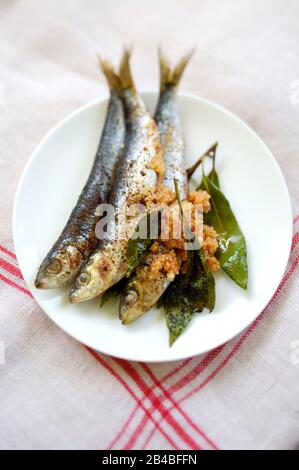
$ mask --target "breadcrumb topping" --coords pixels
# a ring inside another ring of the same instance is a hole
[[[158,276],[163,272],[171,273],[171,275],[175,275],[179,272],[183,273],[188,271],[188,253],[186,250],[186,244],[184,236],[183,227],[179,205],[174,202],[171,206],[167,206],[162,215],[161,237],[153,243],[150,249],[151,253],[155,254],[150,274],[152,276]],[[214,228],[203,223],[202,213],[198,213],[198,209],[195,204],[188,201],[183,201],[182,205],[184,216],[191,215],[191,221],[190,225],[193,232],[198,239],[203,249],[209,267],[214,273],[220,269],[220,264],[215,255],[218,248],[218,234]],[[192,196],[192,200],[196,201],[201,200],[208,200],[206,191],[201,191],[201,194]]]
[[[149,163],[149,168],[153,169],[160,177],[163,177],[164,175],[165,170],[164,161],[162,157],[161,149],[162,148],[157,146],[156,152],[157,151],[156,155],[152,158],[150,164]]]
[[[151,245],[150,254],[147,261],[147,265],[142,267],[142,275],[149,279],[156,280],[161,276],[166,274],[168,279],[172,280],[179,272],[186,273],[188,269],[188,253],[186,249],[186,243],[184,235],[184,223],[182,222],[181,211],[174,192],[160,182],[156,188],[149,188],[143,201],[137,201],[144,204],[148,207],[155,205],[163,207],[162,216],[161,233],[160,238]],[[218,234],[214,228],[203,223],[203,213],[207,213],[211,209],[210,200],[210,195],[203,190],[189,192],[188,199],[181,202],[184,216],[203,249],[209,267],[214,273],[220,269],[220,264],[215,255],[218,248]],[[151,167],[161,176],[164,172],[164,163],[162,168],[160,156],[156,155],[151,162]]]
[[[183,201],[182,204],[184,215],[203,249],[209,267],[214,273],[220,269],[220,264],[218,260],[215,256],[218,248],[218,235],[214,227],[203,224],[203,212],[207,212],[211,209],[210,202],[210,196],[205,190],[198,190],[190,193],[187,200]],[[170,199],[172,204],[163,212],[162,219],[162,227],[160,239],[153,244],[152,251],[157,253],[159,245],[163,244],[164,248],[169,250],[173,250],[176,255],[178,263],[180,267],[180,272],[186,272],[188,268],[188,255],[185,246],[185,241],[181,216],[179,205],[175,202],[175,195],[170,194]]]
[[[207,258],[207,262],[209,267],[212,272],[217,272],[220,268],[220,264],[218,259],[214,256],[210,256]]]
[[[211,196],[204,190],[196,190],[198,191],[193,191],[189,193],[188,200],[193,204],[199,206],[201,206],[204,213],[210,212],[209,211],[211,207],[210,204],[210,198]]]
[[[202,244],[209,268],[214,272],[218,271],[220,268],[220,264],[218,260],[215,256],[215,254],[218,248],[218,234],[212,226],[204,225],[203,228],[203,244]]]
[[[155,279],[162,273],[167,274],[168,279],[173,279],[179,272],[179,268],[180,268],[179,264],[178,259],[174,250],[171,250],[166,253],[159,253],[154,256],[151,263],[149,267],[149,274],[150,278]]]

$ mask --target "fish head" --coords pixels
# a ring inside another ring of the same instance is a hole
[[[81,270],[71,291],[69,298],[71,303],[79,303],[95,297],[101,294],[118,281],[121,272],[114,263],[113,260],[104,253],[100,252],[95,252]]]
[[[126,285],[121,294],[119,308],[119,316],[123,324],[128,324],[134,321],[150,309],[159,299],[171,281],[164,274],[159,276],[156,280],[148,275],[148,268],[140,267]]]
[[[123,324],[129,324],[135,320],[146,311],[146,306],[144,303],[144,292],[141,284],[136,280],[132,282],[129,281],[126,286],[122,292],[120,297],[119,312],[119,317]]]
[[[46,257],[39,269],[35,281],[35,287],[44,289],[61,287],[70,283],[76,275],[83,261],[83,256],[81,251],[74,245],[68,245],[55,251]]]

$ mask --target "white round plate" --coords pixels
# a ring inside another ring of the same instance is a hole
[[[222,272],[216,275],[216,306],[213,313],[196,314],[188,328],[171,348],[168,344],[168,335],[162,309],[153,309],[133,324],[124,327],[119,321],[116,301],[111,301],[101,309],[99,298],[80,304],[71,304],[68,300],[68,290],[37,290],[34,286],[34,280],[38,267],[62,229],[89,174],[106,114],[107,99],[87,105],[67,117],[46,136],[31,157],[24,171],[16,194],[13,221],[14,242],[18,261],[25,280],[36,301],[52,320],[66,332],[81,342],[96,350],[116,357],[138,361],[160,362],[177,360],[200,354],[219,346],[232,338],[253,322],[270,300],[278,286],[285,270],[290,251],[292,232],[292,215],[289,194],[282,174],[270,151],[254,131],[232,113],[213,103],[201,98],[180,93],[178,98],[186,142],[186,162],[189,167],[216,139],[219,143],[216,163],[222,189],[228,198],[246,238],[248,248],[249,282],[247,293],[237,286]],[[157,99],[157,93],[147,92],[142,94],[147,106],[153,112]]]

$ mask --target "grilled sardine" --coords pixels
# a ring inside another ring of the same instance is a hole
[[[125,109],[126,125],[125,147],[117,169],[117,173],[109,201],[115,212],[115,217],[110,222],[107,238],[101,242],[86,264],[83,266],[70,295],[70,302],[80,302],[98,296],[125,276],[127,268],[126,255],[128,241],[141,216],[145,213],[137,209],[135,214],[128,215],[130,207],[139,203],[144,204],[148,192],[156,187],[159,176],[153,165],[153,161],[161,167],[163,162],[158,128],[154,120],[147,111],[143,102],[137,92],[132,78],[129,61],[130,53],[125,51],[121,65],[119,75],[123,89],[122,97]]]
[[[69,218],[60,236],[49,252],[39,268],[35,282],[36,288],[54,288],[63,286],[73,281],[83,262],[88,258],[95,248],[98,242],[95,232],[95,226],[98,220],[96,209],[99,204],[106,202],[111,187],[116,165],[124,144],[125,130],[124,111],[122,101],[120,97],[120,82],[111,65],[107,61],[102,61],[101,66],[110,86],[110,96],[105,123],[99,145],[89,177]]]
[[[159,130],[165,166],[164,185],[174,191],[174,179],[178,180],[177,181],[180,197],[182,201],[187,198],[188,188],[188,180],[184,162],[184,142],[177,102],[176,97],[176,90],[184,70],[192,54],[189,54],[182,58],[172,71],[167,61],[160,52],[160,93],[157,108],[155,113],[155,117]],[[156,278],[150,277],[149,270],[149,265],[154,255],[150,251],[146,256],[144,262],[131,277],[122,291],[119,310],[120,318],[124,324],[131,323],[142,315],[147,311],[156,303],[168,286],[173,281],[174,276],[166,272],[161,274]]]

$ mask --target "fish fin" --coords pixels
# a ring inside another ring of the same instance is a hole
[[[99,57],[99,60],[101,68],[108,82],[110,90],[114,90],[118,92],[120,92],[122,88],[120,79],[116,72],[115,71],[113,66],[109,61],[105,60],[104,60]]]
[[[119,69],[119,75],[122,87],[123,90],[128,89],[132,91],[136,92],[136,90],[130,67],[131,49],[126,48],[123,53]]]
[[[168,61],[163,54],[160,48],[159,49],[160,74],[160,87],[161,91],[168,87],[177,87],[179,83],[185,69],[187,65],[193,54],[194,50],[191,50],[189,53],[182,57],[175,67],[172,70]]]

